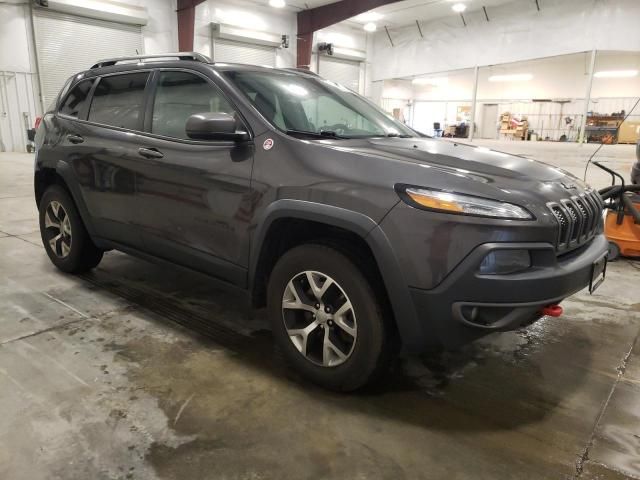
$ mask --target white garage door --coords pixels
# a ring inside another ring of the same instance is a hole
[[[276,63],[276,49],[271,47],[219,39],[213,39],[212,49],[214,62],[229,63],[237,63],[275,67]]]
[[[141,29],[139,25],[131,25],[77,16],[38,8],[33,10],[36,47],[45,105],[49,105],[64,84],[65,80],[75,73],[88,69],[98,60],[111,57],[128,56],[144,53]]]
[[[321,55],[319,63],[319,75],[340,84],[356,92],[359,92],[360,74],[360,63],[358,62],[334,58],[330,56]]]

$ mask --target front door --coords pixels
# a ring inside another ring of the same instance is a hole
[[[155,91],[148,109],[145,124],[146,135],[139,144],[141,160],[144,164],[137,174],[137,190],[140,203],[139,218],[146,250],[155,255],[210,274],[237,285],[245,286],[249,246],[249,215],[252,204],[250,183],[253,157],[253,144],[237,144],[230,141],[197,141],[189,139],[185,131],[187,119],[193,114],[208,112],[234,113],[234,109],[224,95],[210,80],[195,72],[180,70],[158,70],[156,74]]]

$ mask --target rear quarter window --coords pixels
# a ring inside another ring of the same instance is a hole
[[[88,80],[84,80],[80,82],[72,88],[60,106],[59,113],[76,118],[78,118],[86,104],[89,93],[93,84],[93,79]]]

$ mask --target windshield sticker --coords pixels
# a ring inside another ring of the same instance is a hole
[[[274,143],[273,139],[269,138],[264,141],[263,146],[264,150],[269,150],[273,147]]]

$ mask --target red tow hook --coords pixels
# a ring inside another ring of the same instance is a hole
[[[561,316],[563,312],[563,308],[559,305],[555,304],[557,305],[549,305],[545,307],[541,310],[541,313],[546,316],[555,317],[559,317]]]

